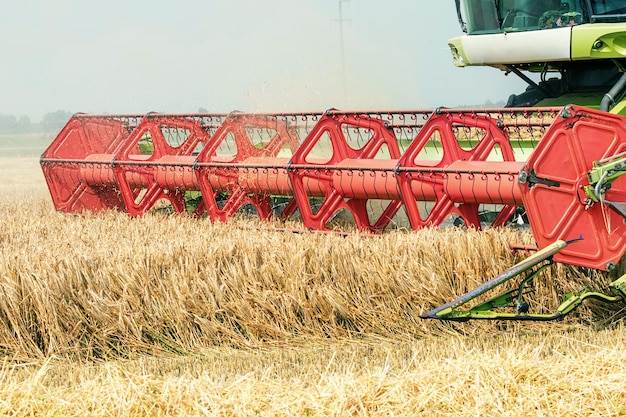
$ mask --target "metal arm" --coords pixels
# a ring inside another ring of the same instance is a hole
[[[626,153],[622,153],[593,163],[593,168],[588,173],[589,185],[584,187],[584,191],[590,203],[598,203],[605,204],[613,209],[626,219],[626,203],[618,202],[612,202],[605,199],[606,192],[611,189],[612,183],[626,173]]]
[[[553,264],[552,257],[570,244],[579,240],[571,241],[558,241],[532,255],[498,276],[456,299],[432,310],[420,317],[427,319],[436,319],[449,321],[488,320],[545,321],[560,319],[574,310],[585,300],[590,298],[609,303],[619,302],[626,300],[626,274],[609,285],[611,295],[607,295],[584,288],[579,291],[565,294],[562,302],[555,312],[550,314],[537,314],[529,313],[530,304],[522,298],[526,292],[526,285],[530,282],[542,271]],[[459,308],[483,294],[519,276],[525,274],[517,287],[506,291],[488,300],[466,310],[460,310]]]

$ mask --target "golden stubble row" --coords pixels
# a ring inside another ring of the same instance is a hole
[[[499,415],[516,416],[603,416],[624,415],[626,395],[623,389],[625,359],[621,352],[626,341],[623,325],[599,332],[583,326],[556,326],[513,331],[478,332],[470,337],[457,334],[417,339],[311,340],[274,347],[270,345],[256,349],[209,348],[200,354],[181,356],[162,355],[96,363],[70,363],[53,358],[19,366],[0,364],[0,415],[124,416],[143,415],[277,416],[282,415],[340,416],[415,415],[452,416]]]
[[[182,353],[211,346],[253,346],[260,343],[309,338],[420,336],[451,329],[465,331],[475,325],[448,325],[422,321],[418,315],[473,288],[512,265],[516,259],[508,244],[532,244],[531,234],[508,229],[480,232],[454,229],[396,232],[375,236],[277,232],[264,229],[267,224],[240,219],[228,225],[178,216],[151,214],[138,219],[116,212],[70,216],[54,212],[47,200],[27,198],[17,203],[0,200],[0,351],[6,355],[29,357],[61,355],[91,358],[124,357],[135,352],[166,351]],[[533,307],[540,312],[558,306],[559,295],[591,284],[603,290],[608,282],[605,275],[559,266],[538,279]],[[611,316],[600,308],[582,309],[577,319],[589,320]]]

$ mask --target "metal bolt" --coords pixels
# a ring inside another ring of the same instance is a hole
[[[517,305],[516,312],[518,314],[524,314],[528,312],[530,307],[529,303],[525,301],[523,301]]]
[[[527,182],[528,176],[528,172],[524,170],[523,170],[519,172],[518,177],[518,183],[523,184],[524,184]]]
[[[593,48],[595,49],[599,49],[603,47],[604,45],[603,41],[599,40],[598,40],[594,43]]]

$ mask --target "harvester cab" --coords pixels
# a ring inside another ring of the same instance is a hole
[[[464,34],[449,41],[456,66],[484,65],[517,75],[530,84],[526,92],[511,96],[507,107],[495,109],[439,109],[258,113],[217,113],[122,115],[74,115],[42,155],[41,164],[56,210],[68,213],[114,209],[140,216],[158,208],[223,222],[240,213],[257,214],[262,219],[300,219],[306,230],[338,232],[333,220],[339,214],[351,216],[350,230],[378,233],[391,228],[419,229],[454,225],[477,229],[506,226],[523,211],[537,245],[537,252],[473,291],[423,316],[446,320],[488,319],[549,320],[564,316],[589,297],[612,303],[626,299],[626,276],[611,283],[607,295],[587,288],[567,295],[555,314],[534,314],[527,294],[542,270],[555,263],[612,271],[626,252],[626,120],[626,100],[622,100],[626,84],[626,7],[623,1],[605,0],[531,1],[527,0],[456,0],[458,15]],[[518,285],[482,303],[479,298],[506,283]]]
[[[626,82],[621,76],[624,71],[626,54],[624,47],[626,40],[626,3],[616,0],[456,0],[458,18],[464,35],[450,40],[449,44],[455,65],[459,67],[474,66],[490,66],[518,76],[530,85],[524,93],[511,95],[508,100],[507,107],[533,106],[562,106],[573,103],[626,115],[626,104],[621,102]]]

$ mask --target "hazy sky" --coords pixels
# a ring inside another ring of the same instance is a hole
[[[47,112],[58,110],[95,113],[195,112],[201,107],[217,112],[244,111],[323,110],[329,108],[353,109],[416,108],[470,104],[501,100],[524,88],[523,83],[494,69],[484,68],[454,68],[447,44],[447,39],[460,33],[452,0],[429,2],[414,0],[352,0],[343,3],[344,35],[346,95],[342,86],[342,74],[338,0],[191,0],[169,1],[107,0],[21,0],[8,2],[0,16],[0,114],[28,115],[35,122]]]

